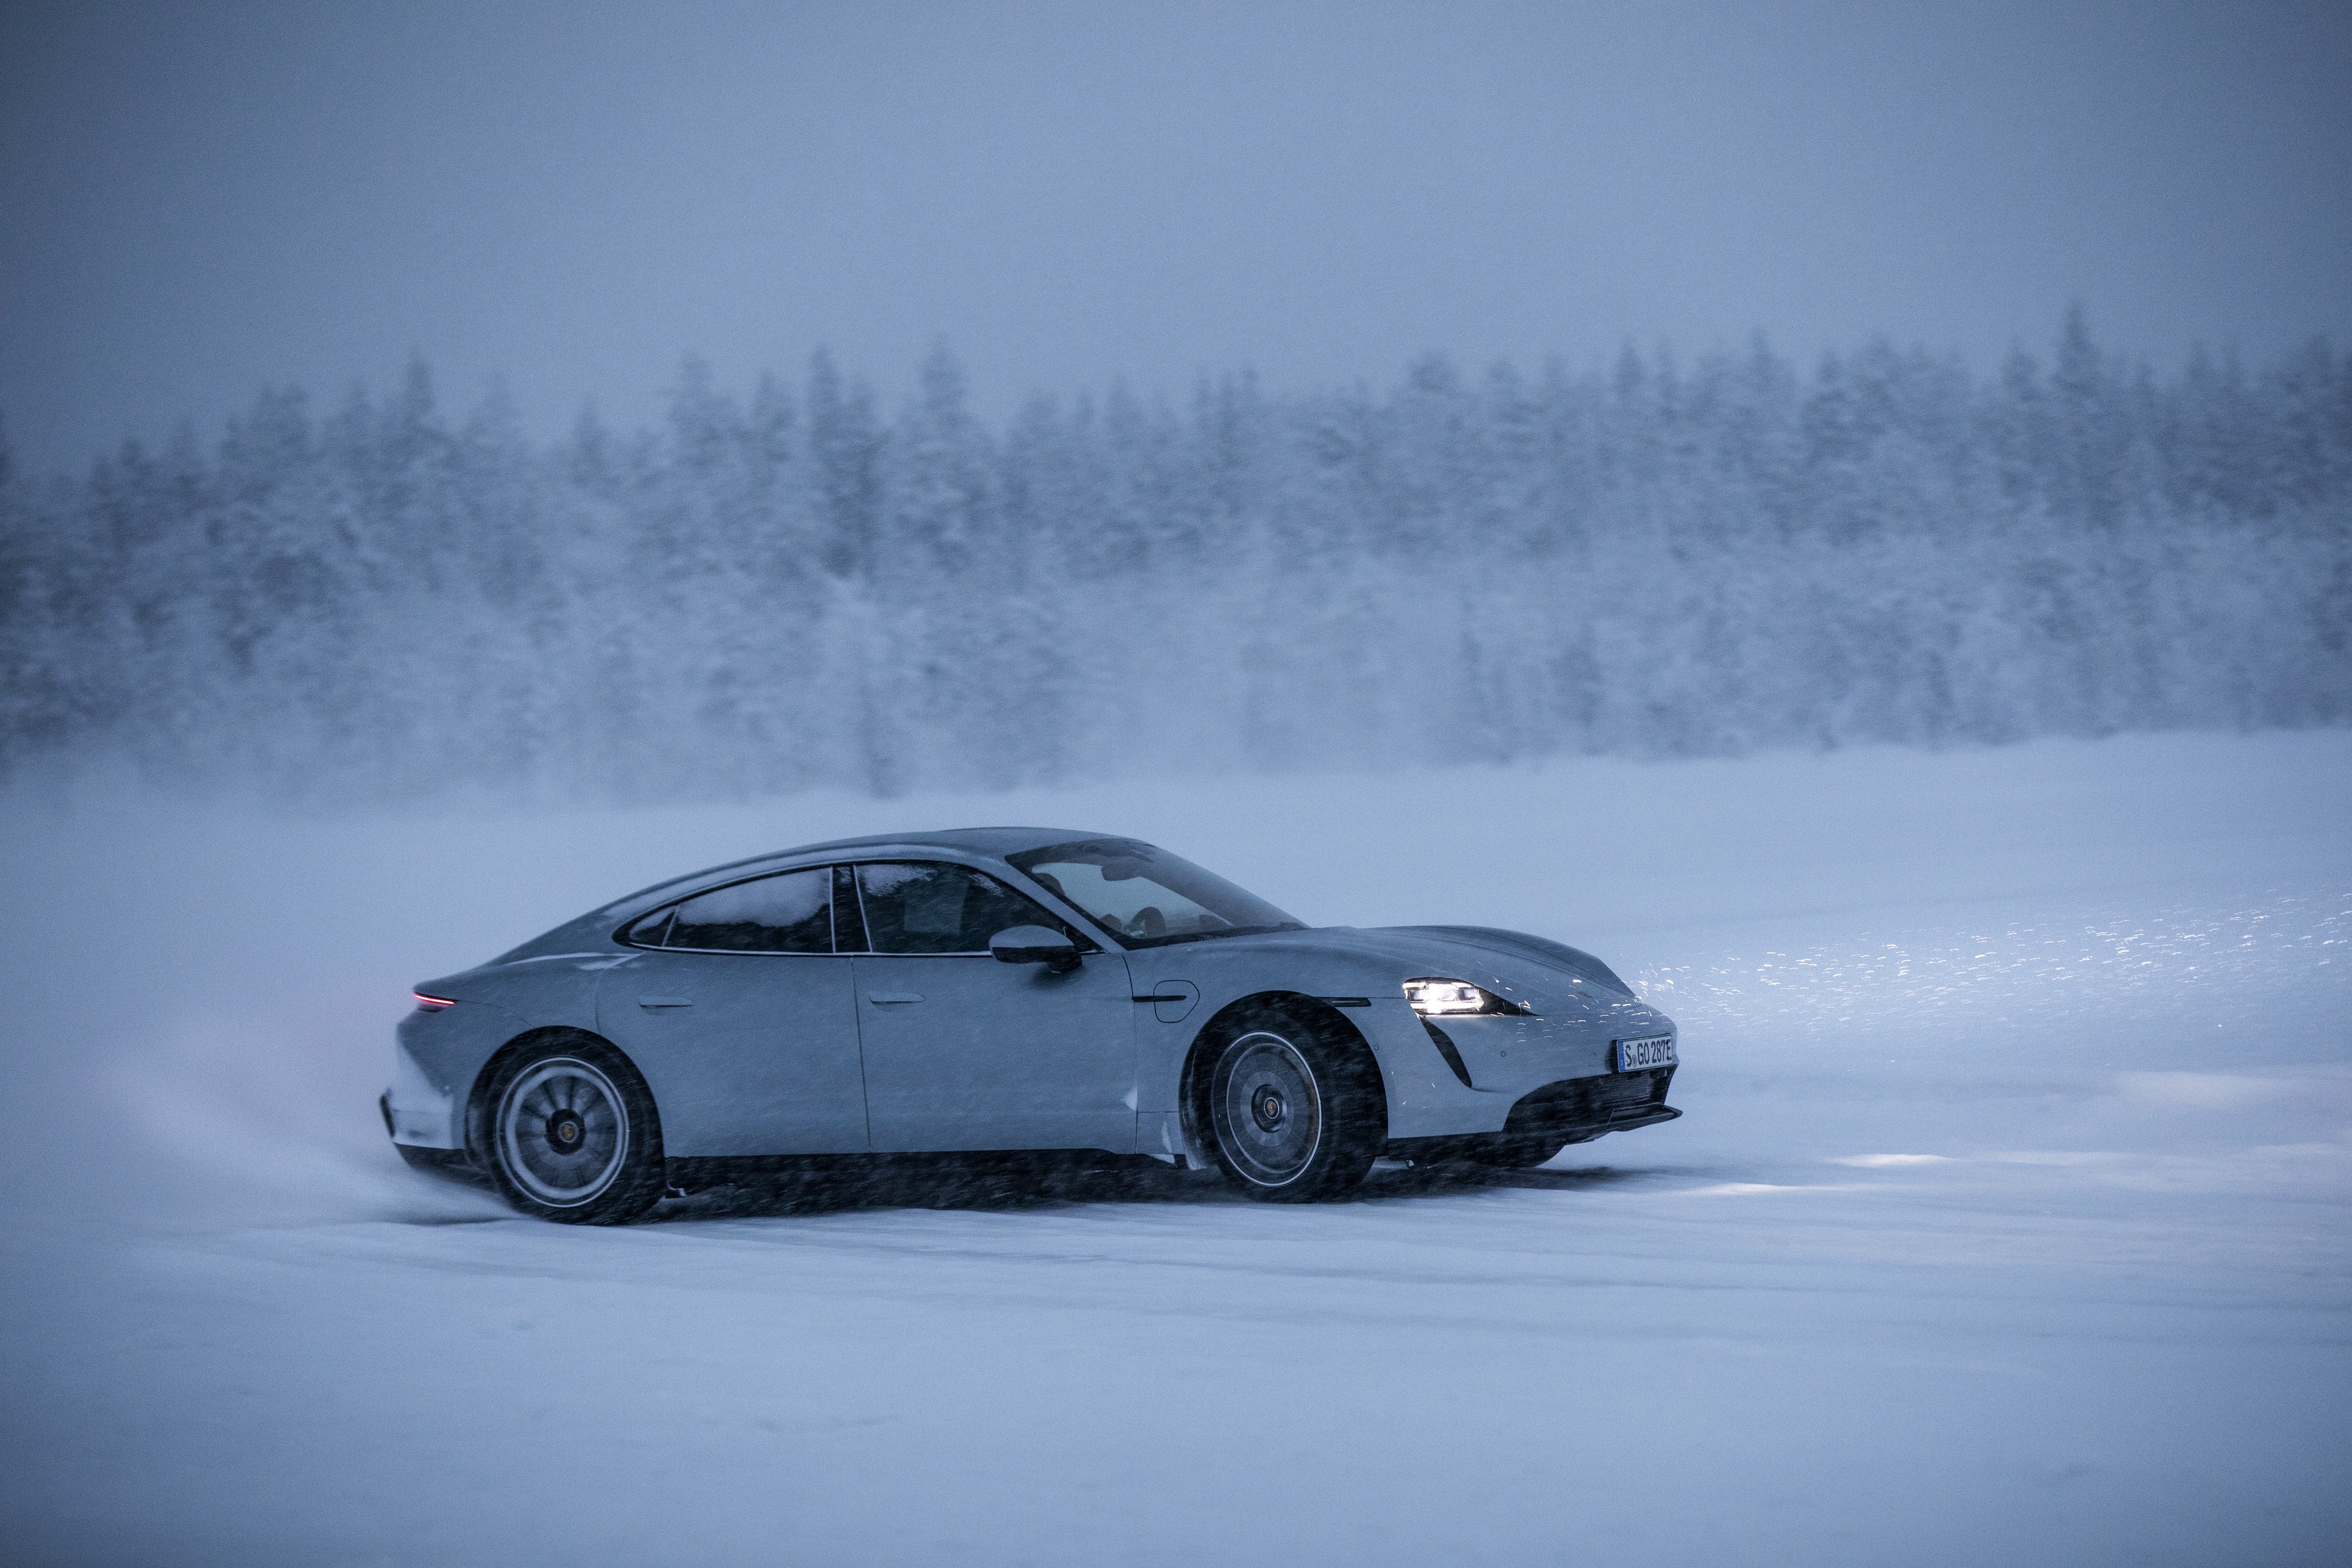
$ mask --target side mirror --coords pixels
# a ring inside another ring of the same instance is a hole
[[[1011,964],[1045,963],[1052,973],[1066,973],[1079,967],[1081,959],[1077,946],[1067,935],[1041,925],[1023,925],[1002,930],[989,939],[990,953],[999,961]]]

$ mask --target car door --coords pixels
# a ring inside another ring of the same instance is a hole
[[[869,953],[855,960],[855,982],[872,1146],[877,1151],[1097,1148],[1131,1153],[1136,1124],[1135,1007],[1125,958],[1073,932],[1086,954],[1076,969],[1055,975],[1044,964],[1003,964],[987,954],[988,936],[1009,926],[1032,923],[1067,931],[1067,925],[994,878],[970,867],[940,862],[865,863],[842,879],[844,894],[854,896]]]
[[[868,1146],[856,1014],[851,1002],[852,959],[834,953],[830,867],[759,877],[717,888],[643,918],[626,935],[645,949],[603,974],[598,995],[598,1025],[645,1072],[660,1114],[666,1153],[677,1157],[864,1152]]]

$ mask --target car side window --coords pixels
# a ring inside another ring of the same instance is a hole
[[[711,890],[678,904],[663,946],[704,951],[828,954],[834,951],[830,867],[773,875]]]
[[[1070,935],[1067,925],[988,874],[964,866],[937,862],[863,863],[855,869],[871,951],[885,954],[985,954],[991,936],[1013,925],[1038,925]]]
[[[675,906],[667,906],[654,911],[635,920],[621,933],[620,940],[630,945],[644,947],[658,947],[662,946],[668,927],[677,914]]]

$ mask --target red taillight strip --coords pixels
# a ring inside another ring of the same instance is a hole
[[[433,1011],[443,1010],[455,1005],[455,999],[430,996],[421,992],[412,992],[419,1009]]]

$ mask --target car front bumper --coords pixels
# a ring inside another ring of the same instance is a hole
[[[1458,1156],[1497,1137],[1535,1145],[1555,1141],[1569,1145],[1585,1143],[1612,1132],[1627,1131],[1675,1119],[1683,1113],[1664,1103],[1675,1069],[1669,1067],[1570,1079],[1541,1086],[1514,1102],[1501,1127],[1487,1133],[1391,1137],[1385,1154],[1421,1162]]]

